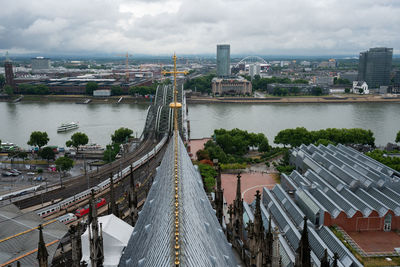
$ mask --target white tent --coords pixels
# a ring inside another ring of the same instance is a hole
[[[104,256],[104,267],[109,267],[118,266],[121,255],[123,250],[127,245],[134,228],[122,220],[115,216],[111,214],[112,215],[103,216],[98,218],[99,228],[101,222],[102,226],[103,236]],[[82,236],[82,261],[86,261],[87,265],[91,267],[90,256],[90,250],[88,228]]]

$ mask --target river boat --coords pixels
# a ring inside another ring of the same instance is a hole
[[[77,123],[73,122],[69,122],[71,123],[64,123],[60,126],[57,128],[57,132],[65,132],[70,130],[77,129],[79,127]]]

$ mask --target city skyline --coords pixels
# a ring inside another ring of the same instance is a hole
[[[126,50],[133,54],[152,55],[167,55],[175,51],[179,54],[215,54],[215,44],[226,43],[231,44],[231,54],[288,55],[356,55],[360,52],[372,47],[394,47],[394,54],[400,54],[400,16],[400,2],[391,0],[379,1],[374,0],[345,2],[341,0],[292,2],[288,0],[267,2],[254,0],[244,2],[236,1],[185,1],[173,0],[131,1],[119,0],[114,2],[104,1],[71,1],[65,2],[41,1],[31,2],[27,1],[9,2],[6,7],[0,11],[0,54],[8,50],[12,54],[39,53],[44,54],[119,53]]]

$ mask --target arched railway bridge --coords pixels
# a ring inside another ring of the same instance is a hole
[[[174,94],[172,85],[162,85],[157,87],[154,104],[149,107],[146,121],[143,133],[146,135],[153,135],[159,138],[165,135],[170,135],[173,130],[173,126],[174,114],[173,109],[168,105],[174,101]],[[177,102],[185,104],[183,108],[178,112],[178,125],[181,136],[184,136],[186,131],[184,128],[184,124],[185,112],[186,108],[183,89],[183,85],[181,85],[177,87],[178,89],[177,98]]]

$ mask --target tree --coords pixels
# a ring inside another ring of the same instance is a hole
[[[400,131],[399,131],[396,136],[395,142],[400,143]]]
[[[123,93],[123,91],[121,87],[119,86],[114,85],[114,86],[111,87],[111,94],[114,95],[122,95]]]
[[[46,159],[49,163],[49,160],[54,160],[55,158],[55,153],[51,147],[44,147],[43,149],[39,151],[39,156],[44,159]]]
[[[14,94],[14,91],[12,87],[13,86],[7,85],[4,87],[4,91],[7,93],[5,94],[12,95]]]
[[[93,95],[93,91],[97,90],[98,88],[98,84],[95,82],[91,82],[93,81],[89,82],[86,85],[86,94],[89,95]]]
[[[311,94],[317,96],[323,95],[322,94],[322,89],[319,87],[313,87],[311,90]]]
[[[269,151],[270,147],[268,143],[268,140],[266,139],[262,141],[259,146],[258,149],[259,152],[265,152]]]
[[[208,94],[212,92],[211,86],[211,82],[212,80],[215,76],[215,74],[207,74],[207,75],[188,80],[188,81],[185,82],[184,87],[186,89],[190,89],[190,90]]]
[[[88,142],[88,136],[85,134],[80,132],[76,132],[71,136],[71,140],[69,140],[66,142],[66,146],[69,147],[75,147],[77,152],[80,145],[86,145]]]
[[[207,150],[203,149],[201,149],[196,152],[197,160],[202,161],[200,160],[207,159],[205,160],[210,160],[209,154]]]
[[[129,92],[130,94],[135,95],[137,94],[142,96],[149,95],[154,95],[156,92],[156,86],[132,86],[134,87],[130,87]]]
[[[111,137],[111,138],[114,144],[115,143],[121,144],[127,142],[127,139],[130,138],[133,132],[132,130],[127,128],[122,127],[118,129],[117,129]]]
[[[19,86],[18,84],[19,91],[23,94],[35,94],[35,87],[33,85],[29,84],[20,84]]]
[[[366,130],[358,128],[346,129],[341,129],[331,128],[314,131],[309,131],[303,127],[299,127],[295,129],[286,129],[281,131],[275,136],[274,143],[280,144],[287,145],[294,147],[300,146],[302,144],[308,145],[312,143],[323,144],[327,144],[327,142],[335,143],[350,144],[364,144],[374,146],[375,139],[371,130]]]
[[[47,144],[49,140],[48,136],[46,132],[35,131],[31,133],[29,141],[28,140],[27,144],[33,146],[38,146],[40,151],[40,149],[41,147],[46,145]]]
[[[36,85],[34,89],[34,93],[40,95],[44,95],[49,94],[49,89],[46,85],[40,84],[38,85]]]
[[[61,172],[64,174],[65,177],[65,173],[70,170],[73,166],[74,165],[74,161],[68,157],[64,156],[65,157],[59,157],[55,162],[56,166],[56,170],[60,172],[60,182],[62,187]]]
[[[347,85],[352,83],[347,79],[344,79],[335,77],[334,80],[334,84]]]
[[[199,170],[202,177],[204,181],[205,186],[207,190],[207,192],[211,192],[213,188],[215,185],[215,178],[217,174],[217,173],[214,168],[209,165],[205,164],[199,164]]]
[[[0,74],[0,88],[4,88],[3,87],[5,83],[5,78],[3,74]]]
[[[350,88],[345,88],[345,93],[350,93]]]
[[[118,144],[110,144],[112,145],[107,145],[103,155],[103,160],[108,163],[114,161],[116,157],[120,150],[120,145]]]

